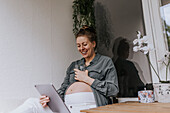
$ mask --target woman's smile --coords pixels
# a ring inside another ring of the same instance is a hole
[[[93,59],[95,55],[95,53],[94,49],[96,45],[95,42],[90,42],[90,40],[85,36],[79,36],[81,37],[77,37],[76,43],[77,41],[77,46],[78,50],[84,58],[88,61]]]

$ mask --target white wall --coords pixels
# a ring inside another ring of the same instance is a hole
[[[34,87],[35,84],[42,83],[48,83],[52,82],[58,89],[64,78],[66,69],[73,60],[80,58],[80,56],[76,49],[74,37],[72,33],[72,0],[0,0],[0,79],[0,112],[4,112],[9,111],[15,108],[25,100],[29,97],[38,97],[38,94]]]

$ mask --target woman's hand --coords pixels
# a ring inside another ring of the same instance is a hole
[[[83,71],[77,70],[79,69],[74,69],[75,73],[75,79],[81,82],[84,82],[90,85],[93,83],[94,79],[90,78],[88,75],[88,70]]]
[[[50,102],[50,98],[47,96],[43,95],[41,96],[40,97],[40,103],[44,108],[47,107],[47,103]]]

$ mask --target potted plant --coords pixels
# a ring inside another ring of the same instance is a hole
[[[74,0],[73,3],[72,7],[73,9],[73,15],[72,13],[73,21],[73,33],[76,35],[79,30],[83,25],[87,25],[92,27],[95,28],[95,22],[94,7],[94,0]]]
[[[145,54],[147,58],[149,64],[155,73],[158,79],[159,79],[159,83],[153,84],[155,96],[156,101],[161,102],[170,102],[170,81],[168,79],[168,70],[170,69],[169,64],[170,66],[170,52],[167,51],[163,58],[157,62],[160,62],[164,64],[165,67],[166,65],[166,80],[162,80],[161,77],[160,77],[158,72],[156,71],[154,67],[150,61],[149,55],[149,51],[153,50],[153,48],[149,42],[148,39],[150,37],[144,36],[143,37],[139,31],[138,30],[137,35],[138,38],[133,41],[133,43],[135,46],[133,47],[133,51],[136,52],[140,51],[141,52]]]

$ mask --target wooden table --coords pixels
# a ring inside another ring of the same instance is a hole
[[[94,108],[87,110],[81,110],[81,112],[92,113],[170,113],[170,103],[142,103],[134,102],[136,103],[132,102],[128,102],[124,103],[118,103],[110,105],[103,106],[95,108]]]

